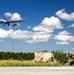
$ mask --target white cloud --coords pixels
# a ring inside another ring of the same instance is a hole
[[[40,39],[34,40],[36,39],[30,39],[32,40],[28,40],[24,41],[30,44],[40,42],[47,42],[47,39]]]
[[[43,19],[41,24],[45,27],[47,27],[53,29],[59,29],[63,28],[60,21],[57,17],[51,16],[53,17],[47,18],[49,17],[44,18],[44,21]]]
[[[62,45],[66,45],[64,44],[68,45],[69,43],[70,42],[62,41],[57,41],[56,44]]]
[[[14,31],[13,29],[7,30],[1,29],[0,27],[0,38],[8,38],[17,39],[24,40],[22,41],[32,44],[30,43],[41,42],[47,42],[51,37],[52,39],[53,34],[50,33],[54,32],[55,29],[62,29],[63,27],[61,23],[60,19],[54,16],[50,17],[49,19],[49,17],[45,17],[40,24],[34,27],[33,26],[33,31],[22,30],[18,30]],[[70,33],[66,31],[61,31],[63,32],[59,32],[58,35],[55,36],[54,39],[57,40],[56,44],[70,44],[68,43],[74,41],[74,36],[71,36],[71,33]],[[15,13],[13,13],[13,14],[9,12],[7,12],[4,14],[5,16],[10,18],[10,20],[17,20],[22,19],[20,15],[21,14]],[[65,10],[60,10],[62,11],[59,11],[55,14],[58,15],[61,13],[63,16],[63,12],[68,15],[71,16],[63,11]],[[31,28],[29,25],[28,28]],[[71,20],[70,17],[69,20]]]
[[[67,27],[74,27],[74,24],[72,24]]]
[[[53,31],[53,29],[44,27],[40,25],[33,28],[34,31],[39,31],[48,33],[52,33]]]
[[[41,42],[47,41],[52,35],[50,34],[45,33],[41,32],[34,32],[24,31],[18,30],[14,32],[11,36],[11,38],[17,39],[21,39],[25,41],[26,42],[30,43]]]
[[[20,15],[21,14],[15,13],[14,12],[10,19],[13,20],[18,20],[22,19]]]
[[[31,39],[29,40],[24,41],[27,42],[31,44],[31,43],[40,42],[47,42],[49,39],[50,38],[52,37],[52,34],[49,34],[41,32],[34,32],[34,33]]]
[[[32,26],[28,26],[29,30],[31,27]]]
[[[65,30],[61,32],[59,32],[59,35],[65,35],[72,34],[70,33]]]
[[[42,42],[47,42],[53,35],[50,33],[54,32],[55,29],[59,29],[63,28],[61,23],[59,19],[56,17],[53,16],[49,18],[47,17],[45,17],[39,25],[35,27],[33,27],[33,31],[29,31],[23,30],[25,31],[19,30],[17,30],[15,31],[11,29],[9,30],[0,29],[0,38],[11,38],[24,40],[24,41],[29,43]],[[5,16],[10,18],[10,20],[15,20],[17,17],[17,19],[21,19],[20,14],[16,13],[13,13],[13,14],[9,12],[7,12],[6,11]],[[30,26],[27,27],[30,28]]]
[[[32,37],[33,33],[28,31],[17,30],[15,31],[11,34],[11,38],[18,39],[28,39]]]
[[[70,33],[69,33],[66,31],[61,31],[63,32],[59,32],[58,35],[55,36],[54,39],[60,41],[55,44],[69,44],[69,42],[73,42],[74,40],[74,36],[71,36]]]
[[[65,12],[65,9],[62,9],[58,11],[57,10],[56,14],[59,18],[70,21],[74,21],[74,12],[73,12],[69,14]]]
[[[15,31],[11,29],[9,30],[5,30],[0,28],[0,38],[6,38],[19,39],[29,43],[41,42],[45,42],[49,40],[52,36],[52,34],[50,34],[42,32],[34,32],[23,30],[25,31],[19,30],[17,30]]]
[[[8,12],[7,11],[4,15],[7,17],[11,17],[12,15],[12,13]]]
[[[56,40],[65,41],[71,41],[73,37],[74,36],[64,35],[56,35],[55,38]]]
[[[7,12],[4,14],[6,17],[10,17],[10,20],[18,20],[22,19],[19,13],[16,13],[18,12],[11,14],[13,13]]]
[[[13,32],[13,30],[12,29],[8,30],[5,30],[0,28],[0,38],[6,38],[10,37],[10,36]]]
[[[43,22],[39,23],[41,24],[33,28],[34,31],[39,31],[46,32],[50,33],[54,31],[54,29],[59,29],[63,28],[63,27],[60,21],[57,17],[51,16],[53,17],[47,18],[49,17],[45,17],[44,20],[41,21]]]

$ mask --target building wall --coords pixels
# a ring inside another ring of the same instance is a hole
[[[34,53],[34,60],[37,62],[49,62],[53,60],[54,60],[54,55],[51,53],[47,53],[42,52],[38,53]]]

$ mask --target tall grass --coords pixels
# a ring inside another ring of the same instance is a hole
[[[44,63],[40,62],[42,63],[36,62],[31,61],[33,60],[26,60],[22,61],[18,60],[0,60],[0,66],[63,66],[61,64],[57,62],[58,63]]]

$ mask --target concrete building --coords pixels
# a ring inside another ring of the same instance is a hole
[[[34,61],[39,62],[53,62],[54,61],[54,57],[53,53],[40,52],[36,53],[34,53]]]

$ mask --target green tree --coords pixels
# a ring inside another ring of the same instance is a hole
[[[30,60],[34,59],[34,53],[26,53],[25,56],[25,60]]]
[[[53,50],[52,53],[54,54],[54,58],[58,59],[56,60],[63,64],[67,62],[68,61],[68,57],[66,55],[63,50]]]
[[[0,59],[5,59],[4,54],[5,56],[5,52],[0,52]]]
[[[43,52],[49,52],[46,50],[42,50],[44,51],[40,51]]]

